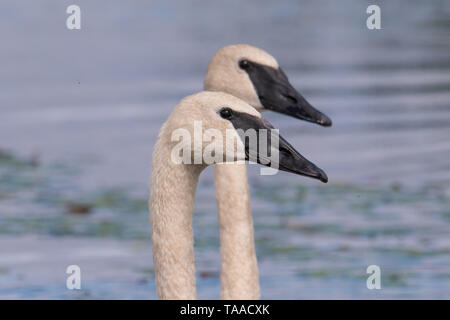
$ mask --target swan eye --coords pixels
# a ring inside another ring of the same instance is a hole
[[[240,63],[238,63],[240,68],[243,69],[247,69],[249,68],[249,64],[248,60],[244,59],[243,59],[238,62]]]
[[[233,113],[231,109],[227,107],[225,107],[221,109],[220,112],[219,111],[221,117],[228,120],[229,119],[232,117]]]

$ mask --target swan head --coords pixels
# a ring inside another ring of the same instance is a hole
[[[257,110],[242,100],[229,94],[221,92],[204,91],[189,96],[181,100],[172,113],[162,129],[162,136],[166,136],[164,143],[170,146],[171,152],[171,160],[177,164],[198,164],[204,166],[217,163],[245,160],[256,162],[269,167],[274,167],[280,170],[314,178],[326,183],[328,179],[324,171],[305,158],[283,138],[278,135],[278,131],[266,120],[260,114]]]
[[[210,91],[222,91],[233,95],[247,102],[259,111],[270,110],[288,115],[293,117],[324,126],[331,126],[332,122],[330,118],[316,109],[291,85],[286,75],[279,66],[275,58],[263,50],[246,44],[236,44],[227,46],[217,51],[210,62],[204,81],[204,89]]]

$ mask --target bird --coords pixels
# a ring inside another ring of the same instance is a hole
[[[160,299],[196,299],[194,252],[192,222],[194,198],[200,173],[209,165],[217,163],[206,161],[203,155],[198,161],[187,161],[184,154],[182,163],[173,157],[181,144],[191,159],[197,153],[204,155],[207,148],[202,141],[203,137],[195,133],[196,127],[200,122],[202,130],[213,130],[223,136],[231,134],[242,152],[235,152],[219,141],[226,141],[219,139],[214,140],[215,157],[219,157],[223,161],[238,161],[251,160],[267,166],[274,166],[284,171],[317,179],[326,183],[328,179],[324,171],[305,158],[281,136],[279,136],[278,149],[272,141],[272,131],[274,127],[254,108],[235,96],[221,92],[203,91],[184,98],[178,103],[161,128],[153,150],[150,195],[149,205],[154,266],[157,294]],[[239,132],[250,129],[257,130],[267,129],[265,137],[270,137],[268,144],[271,152],[277,151],[279,156],[269,162],[263,161],[268,158],[261,150],[259,140],[265,135],[258,135],[258,143],[246,143]],[[189,139],[174,139],[174,132],[187,132]]]
[[[213,56],[208,66],[204,81],[204,90],[225,92],[243,100],[260,112],[269,110],[287,115],[302,120],[318,124],[325,127],[331,126],[332,122],[330,118],[315,108],[291,85],[286,75],[274,57],[264,50],[247,44],[232,44],[219,49]],[[216,196],[220,229],[221,249],[221,299],[260,299],[259,275],[254,243],[254,234],[250,200],[250,193],[246,165],[237,163],[214,164],[214,169]]]

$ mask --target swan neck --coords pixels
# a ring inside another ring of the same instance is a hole
[[[158,141],[154,149],[151,181],[150,202],[150,216],[153,256],[156,282],[157,294],[160,299],[196,299],[195,275],[192,218],[194,201],[198,179],[202,169],[200,166],[195,165],[175,164],[170,160],[168,147],[162,141]]]
[[[221,251],[221,298],[228,300],[242,299],[249,300],[260,299],[260,293],[258,269],[254,240],[254,231],[250,203],[250,193],[247,175],[247,167],[245,163],[225,163],[214,165],[216,194],[220,227]]]

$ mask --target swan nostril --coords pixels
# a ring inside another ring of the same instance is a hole
[[[298,103],[298,100],[294,97],[290,95],[286,95],[285,97],[293,103],[296,104]]]
[[[280,154],[289,155],[291,154],[291,152],[283,146],[280,146],[279,148],[279,152]]]

